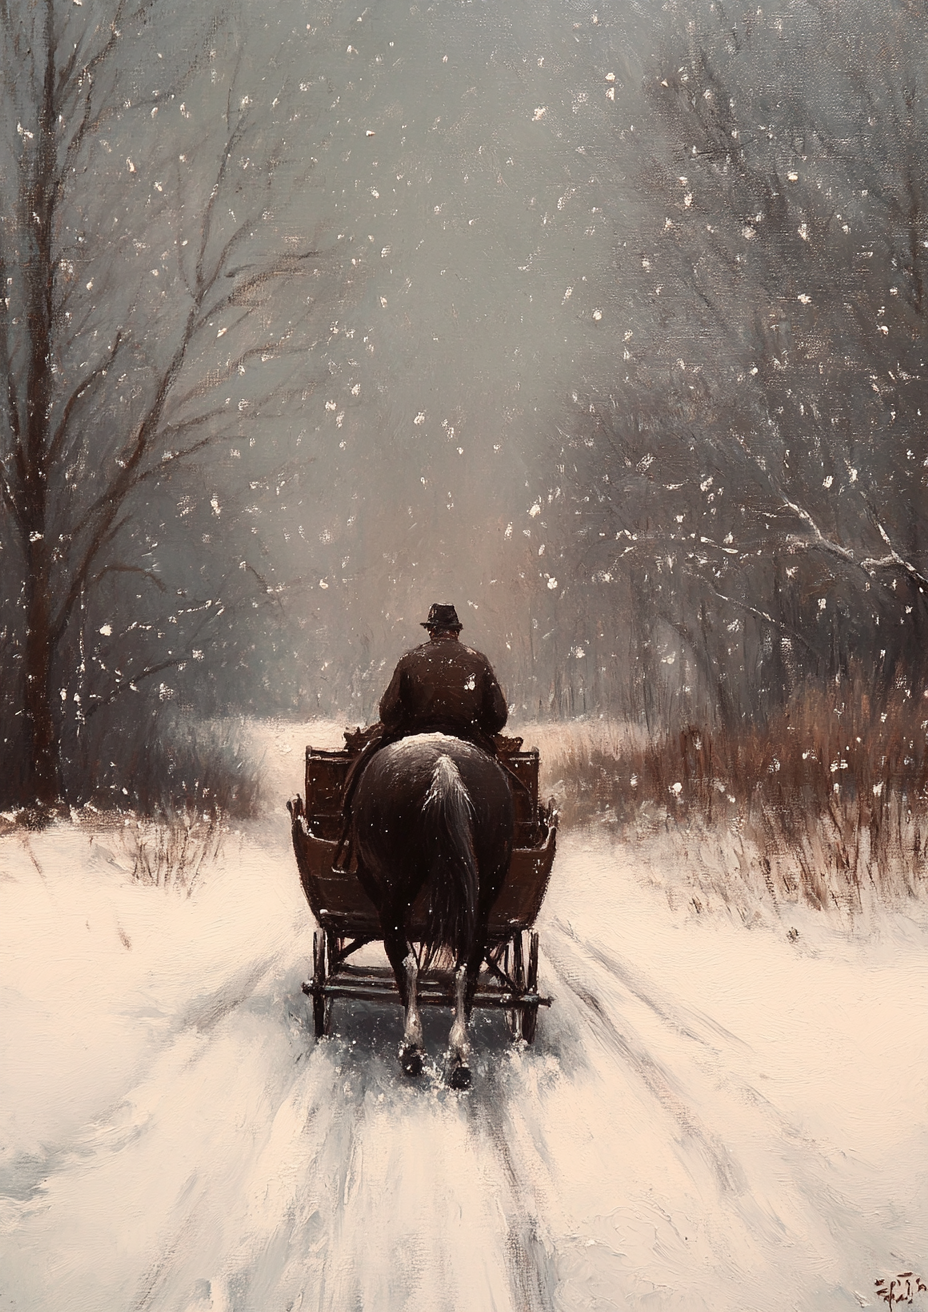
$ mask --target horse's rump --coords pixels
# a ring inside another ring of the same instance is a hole
[[[477,939],[485,935],[487,918],[508,870],[513,840],[513,807],[507,776],[497,762],[478,748],[457,738],[437,733],[410,737],[383,748],[370,760],[359,782],[353,806],[353,832],[361,879],[379,909],[385,930],[400,926],[423,887],[427,888],[427,948],[445,947],[458,956],[470,956]]]

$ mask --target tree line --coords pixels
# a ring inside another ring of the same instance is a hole
[[[558,527],[562,572],[574,579],[571,625],[607,652],[624,632],[637,654],[628,674],[607,659],[596,662],[614,703],[647,715],[655,723],[706,716],[731,729],[779,710],[802,686],[859,675],[873,691],[903,685],[919,698],[928,674],[928,465],[926,363],[928,197],[922,161],[928,126],[924,71],[928,64],[928,27],[923,5],[901,0],[823,2],[806,6],[670,6],[666,36],[643,88],[652,130],[647,148],[637,147],[636,186],[648,217],[620,235],[616,289],[623,319],[613,389],[574,397],[571,413],[556,432],[539,500]],[[628,160],[627,137],[615,149]]]
[[[37,4],[0,3],[0,279],[0,657],[4,674],[0,700],[4,803],[55,804],[130,793],[124,786],[156,747],[165,704],[174,698],[207,713],[245,685],[257,631],[281,589],[261,540],[256,513],[287,474],[305,470],[305,454],[282,423],[314,388],[310,353],[338,274],[302,214],[313,164],[305,145],[308,111],[293,69],[303,50],[295,33],[257,49],[231,8],[196,11],[170,0],[38,0]]]

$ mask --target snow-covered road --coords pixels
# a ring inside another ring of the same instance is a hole
[[[511,1048],[500,1016],[477,1016],[475,1087],[462,1095],[444,1087],[440,1069],[447,1017],[430,1011],[424,1020],[435,1064],[418,1083],[398,1074],[399,1010],[336,1003],[336,1037],[315,1044],[301,991],[312,936],[280,814],[226,840],[221,859],[191,898],[130,882],[120,841],[66,829],[0,840],[2,1051],[0,1055],[0,1308],[24,1312],[286,1312],[401,1312],[601,1312],[612,1308],[826,1311],[878,1304],[875,1280],[928,1267],[928,984],[924,926],[890,913],[862,934],[795,911],[789,927],[774,916],[752,927],[678,907],[640,873],[639,857],[588,835],[565,835],[541,922],[541,980],[556,1002],[541,1018],[535,1048]]]

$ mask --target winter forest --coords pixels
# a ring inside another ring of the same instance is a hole
[[[0,1277],[9,1306],[169,1312],[321,1311],[574,1312],[625,1307],[819,1312],[906,1301],[927,1308],[924,1216],[924,975],[928,759],[928,11],[921,0],[200,0],[0,0],[0,893],[8,896],[0,1096],[0,1242],[43,1258]],[[471,1103],[417,1099],[395,1081],[393,1022],[345,1008],[344,1035],[313,1046],[300,990],[313,930],[292,861],[284,802],[303,786],[302,751],[377,720],[380,695],[434,601],[456,605],[466,643],[488,655],[508,699],[510,731],[541,750],[542,785],[560,811],[560,847],[542,919],[541,971],[556,998],[531,1054],[482,1029],[487,1055]],[[61,963],[76,1030],[65,1036],[48,1000],[49,962]],[[420,1146],[453,1183],[421,1182]]]
[[[766,734],[789,757],[789,726],[847,704],[856,726],[878,736],[892,705],[892,769],[904,738],[922,788],[925,621],[923,334],[928,229],[919,161],[925,126],[921,6],[890,1],[729,9],[713,2],[561,12],[521,5],[491,17],[479,5],[350,11],[342,5],[202,8],[50,1],[4,7],[2,191],[2,611],[4,798],[6,805],[124,801],[150,809],[191,788],[194,758],[216,754],[193,724],[233,713],[371,718],[389,669],[433,595],[446,593],[467,617],[467,638],[495,659],[512,705],[524,719],[600,714],[643,723],[655,737],[693,728],[722,734],[729,754]]]

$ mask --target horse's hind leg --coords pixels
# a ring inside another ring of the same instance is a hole
[[[408,951],[403,962],[406,984],[405,1023],[401,1059],[402,1065],[406,1074],[414,1077],[420,1075],[423,1068],[424,1044],[417,989],[418,977],[418,960],[411,945],[407,945]]]
[[[420,1075],[423,1068],[424,1044],[417,989],[418,981],[418,961],[415,951],[403,932],[398,929],[384,938],[384,945],[395,976],[405,1010],[404,1034],[400,1049],[401,1064],[405,1073],[413,1077]]]
[[[471,1082],[471,1072],[467,1064],[470,1048],[468,1033],[469,1003],[469,973],[468,966],[459,962],[456,967],[454,975],[454,1017],[449,1039],[449,1066],[448,1079],[452,1087],[458,1089],[469,1089]]]
[[[454,974],[454,1017],[449,1039],[449,1057],[448,1078],[452,1088],[463,1089],[469,1088],[471,1083],[471,1071],[468,1065],[470,1050],[469,1025],[471,1012],[485,952],[488,928],[488,916],[483,916],[478,924],[474,938],[466,955],[459,953]]]

